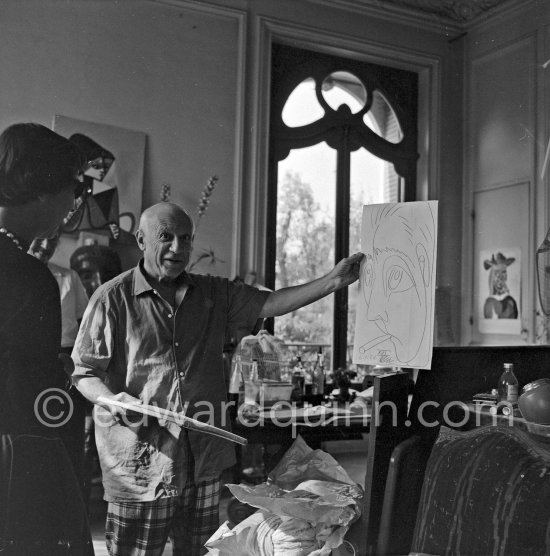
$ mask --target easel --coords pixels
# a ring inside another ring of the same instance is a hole
[[[393,372],[374,377],[373,399],[372,412],[368,440],[367,466],[364,486],[365,490],[361,518],[352,525],[346,539],[353,544],[357,554],[363,556],[375,554],[387,474],[390,458],[395,447],[408,436],[408,428],[406,423],[408,406],[408,395],[409,375],[404,372]]]

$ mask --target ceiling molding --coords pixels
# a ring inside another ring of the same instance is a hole
[[[338,8],[348,12],[357,13],[364,16],[373,17],[395,23],[400,23],[417,26],[440,33],[443,31],[447,34],[455,32],[457,35],[464,29],[461,25],[449,18],[442,16],[437,17],[432,14],[418,10],[414,10],[409,7],[406,8],[388,1],[372,0],[305,0],[313,4],[324,5],[333,8]]]
[[[479,16],[502,6],[510,0],[376,0],[380,5],[392,4],[428,14],[432,16],[447,18],[457,23],[462,24],[471,22]]]
[[[525,4],[527,0],[306,0],[312,3],[328,5],[353,12],[374,15],[385,19],[389,19],[420,25],[424,28],[444,29],[448,32],[454,29],[459,32],[474,23],[491,18],[501,13]]]

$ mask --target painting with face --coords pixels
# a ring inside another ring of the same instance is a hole
[[[133,235],[141,210],[142,191],[146,135],[144,133],[115,126],[87,121],[60,115],[55,115],[53,127],[56,132],[72,140],[76,143],[86,156],[88,165],[84,175],[84,180],[96,200],[84,221],[74,228],[80,230],[101,228],[105,220],[110,222],[115,220],[120,229],[129,234],[133,245]],[[75,230],[65,229],[68,233]]]
[[[481,250],[479,264],[479,290],[482,294],[478,301],[478,325],[480,333],[511,334],[521,334],[521,249],[517,247],[497,247],[499,248]]]
[[[362,218],[361,249],[365,256],[361,268],[358,303],[357,307],[353,362],[357,364],[430,368],[433,343],[436,258],[437,246],[437,201],[424,202],[394,203],[364,206]]]

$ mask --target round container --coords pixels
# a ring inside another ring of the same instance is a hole
[[[550,425],[550,378],[541,378],[525,385],[522,391],[522,395],[519,397],[518,404],[523,417],[528,421],[544,425]]]

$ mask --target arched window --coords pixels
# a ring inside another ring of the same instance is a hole
[[[276,289],[308,281],[328,272],[337,261],[360,248],[360,227],[362,206],[366,204],[415,200],[416,183],[417,135],[417,74],[278,44],[272,44],[272,86],[270,130],[266,274],[266,285]],[[288,343],[322,345],[332,357],[332,367],[347,366],[353,343],[357,287],[353,286],[319,301],[290,315],[275,318],[274,333]]]

